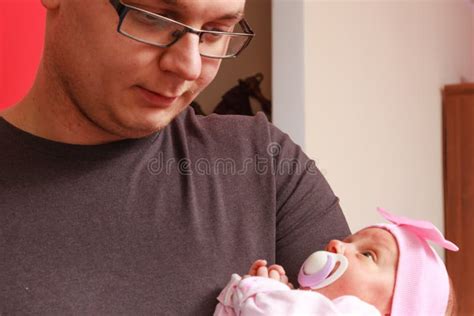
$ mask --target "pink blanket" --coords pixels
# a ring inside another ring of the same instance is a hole
[[[320,316],[339,315],[350,315],[379,316],[380,314],[376,308],[354,296],[341,296],[332,301],[323,295],[313,291],[297,290],[293,290],[284,284],[269,278],[257,277],[250,277],[243,280],[238,274],[233,274],[230,281],[222,291],[218,297],[219,302],[213,316],[229,316],[240,315],[244,316],[265,315],[283,315],[288,316],[295,315],[316,315]]]

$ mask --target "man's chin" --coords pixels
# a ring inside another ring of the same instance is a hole
[[[136,139],[137,139],[149,136],[153,134],[161,131],[168,126],[170,122],[157,122],[153,124],[150,123],[132,126],[128,126],[120,131],[121,136],[125,138]]]
[[[121,134],[125,134],[126,138],[142,138],[161,131],[169,125],[176,117],[181,111],[179,113],[170,115],[159,115],[155,117],[148,117],[145,119],[135,121],[131,124],[126,124]]]
[[[168,126],[181,112],[187,108],[187,106],[183,106],[177,103],[173,108],[163,109],[159,109],[147,107],[137,107],[137,111],[132,111],[127,113],[119,112],[114,115],[112,119],[116,128],[114,134],[119,135],[123,138],[142,138],[162,130]]]

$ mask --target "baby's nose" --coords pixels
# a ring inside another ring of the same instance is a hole
[[[326,251],[332,252],[335,253],[343,254],[345,250],[345,247],[344,242],[334,239],[330,241],[326,247]]]

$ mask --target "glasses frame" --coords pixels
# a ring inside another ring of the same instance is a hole
[[[119,22],[117,28],[117,32],[127,37],[142,43],[162,48],[169,48],[182,38],[187,33],[199,35],[200,41],[203,34],[231,35],[238,36],[245,36],[247,39],[239,50],[234,54],[226,56],[215,56],[203,54],[200,51],[200,55],[204,57],[218,59],[225,59],[236,58],[250,43],[255,34],[244,18],[237,23],[241,26],[245,33],[240,33],[217,31],[200,30],[166,17],[160,15],[135,6],[126,4],[119,0],[110,0],[110,2],[116,11],[119,17]],[[133,36],[121,30],[122,23],[130,9],[139,11],[169,22],[177,25],[183,28],[180,34],[169,44],[159,44],[147,41]]]

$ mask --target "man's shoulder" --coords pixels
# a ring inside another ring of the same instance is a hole
[[[259,112],[254,116],[232,115],[223,115],[213,114],[206,116],[196,115],[193,109],[190,108],[180,115],[170,126],[170,132],[173,134],[180,134],[184,133],[187,138],[196,139],[207,139],[211,141],[224,142],[228,144],[236,142],[248,141],[260,143],[270,141],[272,134],[278,129],[270,123],[264,114]]]
[[[252,130],[259,129],[266,129],[270,128],[271,124],[263,112],[258,112],[255,116],[237,115],[226,115],[212,114],[205,116],[195,114],[194,110],[190,108],[183,113],[177,121],[178,122],[180,121],[188,127],[204,128],[213,132],[236,133],[248,133]]]

